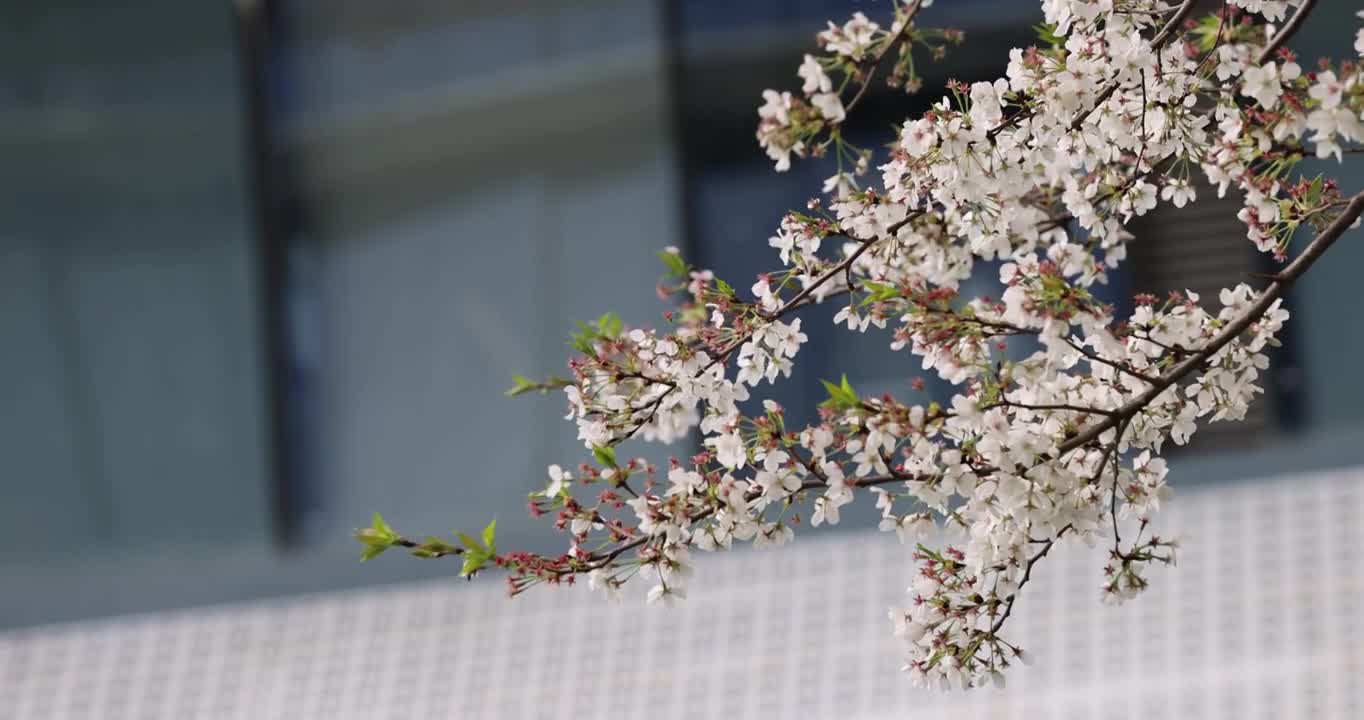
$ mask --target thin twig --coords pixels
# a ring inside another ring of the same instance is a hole
[[[989,632],[992,636],[1001,629],[1011,613],[1019,593],[1030,580],[1033,567],[1048,554],[1057,541],[1061,539],[1072,528],[1071,524],[1060,529],[1057,535],[1045,541],[1043,548],[1026,562],[1023,575],[1019,582],[1017,587],[1009,596],[1005,603],[1005,608],[1003,612],[991,625]]]
[[[1118,464],[1117,451],[1121,443],[1122,437],[1130,422],[1130,418],[1120,423],[1116,436],[1113,441],[1105,451],[1095,477],[1096,482],[1100,481],[1110,458],[1112,459],[1114,476],[1110,499],[1110,513],[1115,541],[1115,550],[1117,550],[1121,540],[1117,516],[1117,501],[1119,469]]]
[[[1313,10],[1317,0],[1301,0],[1301,4],[1281,30],[1262,50],[1256,59],[1256,65],[1263,65],[1270,61],[1275,53],[1297,32]]]
[[[1068,337],[1064,339],[1067,344],[1087,359],[1091,361],[1101,363],[1149,384],[1155,384],[1155,379],[1130,367],[1126,364],[1109,359],[1076,343]]]
[[[872,83],[876,71],[885,56],[908,37],[912,26],[912,20],[921,8],[921,0],[916,0],[913,6],[908,8],[904,23],[899,32],[889,40],[884,48],[867,62],[860,65],[858,69],[865,72],[866,76],[858,91],[845,108],[845,115],[857,105]]]
[[[1157,53],[1173,38],[1184,21],[1191,13],[1198,0],[1185,0],[1152,40],[1151,45],[1152,50]],[[1090,108],[1077,113],[1070,126],[1071,131],[1077,131],[1082,128],[1091,113],[1103,105],[1119,88],[1121,84],[1115,80],[1101,91]]]

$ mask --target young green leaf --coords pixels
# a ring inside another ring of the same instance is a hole
[[[487,561],[487,556],[481,553],[469,552],[464,555],[464,559],[460,573],[460,577],[470,578],[485,566]]]
[[[542,381],[535,381],[520,375],[513,375],[513,386],[504,393],[507,397],[514,397],[531,392],[538,392],[542,394],[547,394],[552,390],[562,388],[572,384],[569,380],[556,376],[551,376]]]
[[[723,279],[717,278],[715,280],[717,288],[721,294],[732,299],[738,297],[733,287]]]
[[[1314,206],[1321,202],[1324,185],[1323,176],[1319,175],[1312,181],[1302,199],[1305,204]]]
[[[621,318],[614,313],[608,312],[600,317],[597,322],[597,331],[600,336],[606,338],[614,338],[618,336],[623,328],[623,322]]]
[[[593,445],[593,454],[598,463],[604,466],[611,467],[617,467],[617,460],[615,454],[614,449],[608,446]]]
[[[482,554],[486,555],[486,549],[480,541],[460,531],[457,535],[466,548],[466,553],[471,555]]]
[[[579,322],[580,326],[587,329],[576,332],[571,335],[571,345],[575,350],[584,355],[595,356],[595,351],[594,342],[597,336],[591,329]]]
[[[899,296],[899,291],[897,287],[891,284],[883,283],[878,283],[871,281],[863,281],[861,285],[869,291],[860,304],[864,306],[880,302],[885,302],[893,299]]]
[[[680,279],[687,279],[690,269],[685,260],[677,253],[666,251],[661,251],[656,254],[664,262],[668,269],[670,275],[675,276]]]
[[[397,535],[395,531],[391,528],[377,511],[373,514],[372,523],[372,529],[391,539],[396,539]]]
[[[1064,38],[1056,33],[1056,29],[1055,25],[1042,23],[1032,26],[1037,35],[1039,42],[1044,44],[1053,49],[1064,46]]]
[[[411,554],[417,557],[432,559],[450,555],[460,554],[462,551],[440,538],[433,536],[427,536],[425,542],[421,545],[411,550]]]
[[[364,562],[368,561],[384,553],[389,547],[388,545],[370,544],[366,544],[362,552],[361,561]]]
[[[830,396],[824,404],[833,408],[843,410],[856,408],[862,403],[860,398],[850,384],[845,374],[838,385],[828,381],[820,381]]]
[[[515,397],[537,389],[538,384],[520,375],[513,375],[513,386],[503,393],[508,397]]]
[[[1198,39],[1197,43],[1200,50],[1204,52],[1209,52],[1216,46],[1219,34],[1223,32],[1223,24],[1217,15],[1210,15],[1204,17],[1196,23],[1191,34]]]
[[[482,540],[487,549],[489,555],[496,555],[495,541],[496,523],[496,518],[493,518],[489,524],[482,530]]]
[[[366,561],[381,554],[395,544],[400,537],[384,520],[377,511],[373,517],[371,526],[356,531],[353,536],[365,546],[361,560]]]

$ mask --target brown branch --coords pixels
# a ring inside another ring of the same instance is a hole
[[[1088,360],[1106,365],[1149,384],[1154,384],[1157,380],[1138,371],[1124,363],[1118,362],[1104,357],[1098,353],[1076,343],[1069,338],[1065,338],[1066,343]]]
[[[847,480],[848,485],[854,487],[872,487],[899,482],[923,482],[931,477],[912,475],[891,469],[891,475],[876,475],[864,477],[855,477]]]
[[[1272,59],[1274,54],[1297,32],[1313,10],[1317,0],[1301,0],[1302,3],[1279,32],[1262,50],[1256,59],[1256,65],[1263,65]]]
[[[1083,406],[1064,404],[1030,404],[1018,403],[1006,400],[979,407],[982,412],[998,408],[1014,408],[1032,411],[1068,411],[1086,414],[1096,414],[1110,416],[1114,414],[1112,410]]]

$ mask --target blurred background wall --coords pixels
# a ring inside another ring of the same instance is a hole
[[[657,249],[673,244],[738,284],[771,264],[766,240],[784,209],[804,204],[826,171],[813,163],[776,177],[751,136],[760,90],[795,85],[794,69],[823,21],[886,8],[870,1],[552,0],[240,0],[236,4],[130,0],[119,2],[0,3],[0,413],[0,629],[454,575],[452,566],[391,559],[361,567],[347,535],[376,509],[411,533],[475,526],[496,513],[504,544],[544,549],[557,541],[522,512],[526,492],[543,486],[547,463],[576,463],[581,452],[556,398],[503,399],[511,374],[541,375],[562,370],[571,322],[617,309],[631,322],[656,323],[664,306],[653,299]],[[1250,423],[1209,432],[1174,461],[1182,486],[1364,463],[1364,394],[1354,376],[1364,345],[1351,292],[1364,252],[1358,241],[1342,243],[1293,295],[1293,336]],[[1172,287],[1218,288],[1262,268],[1234,219],[1213,209],[1152,216],[1127,268],[1113,279],[1113,298]],[[962,0],[938,3],[923,20],[967,29],[967,45],[927,70],[926,88],[998,75],[1006,47],[1031,43],[1034,2]],[[818,379],[845,371],[865,390],[902,390],[919,370],[913,359],[883,350],[884,337],[839,334],[816,312],[799,375],[780,392],[789,408],[811,405]],[[1350,53],[1356,21],[1343,3],[1324,3],[1295,44],[1305,55]],[[877,89],[850,131],[873,142],[938,94],[908,98]],[[1364,172],[1332,168],[1347,188],[1364,182]]]

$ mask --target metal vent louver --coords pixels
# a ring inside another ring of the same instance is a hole
[[[1171,290],[1190,290],[1200,295],[1200,304],[1214,314],[1220,307],[1218,291],[1245,282],[1260,283],[1251,279],[1251,274],[1265,271],[1264,258],[1246,237],[1246,227],[1235,217],[1242,206],[1240,195],[1233,189],[1223,198],[1217,198],[1216,189],[1205,184],[1197,186],[1198,200],[1181,209],[1164,204],[1151,214],[1132,223],[1130,227],[1137,237],[1129,246],[1128,265],[1133,293],[1148,292],[1160,296]],[[1261,386],[1265,392],[1255,400],[1243,421],[1204,425],[1194,439],[1193,446],[1196,451],[1232,449],[1257,446],[1273,439],[1279,434],[1277,405],[1281,397],[1273,372],[1262,375]]]

